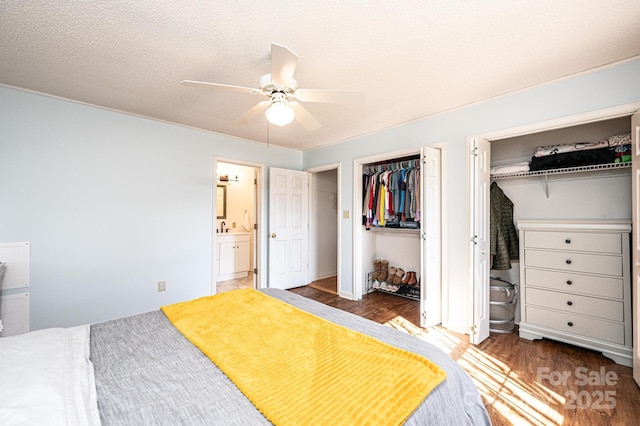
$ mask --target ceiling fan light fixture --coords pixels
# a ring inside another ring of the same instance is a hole
[[[284,126],[289,124],[293,121],[295,113],[291,107],[284,101],[274,101],[270,107],[266,111],[266,117],[268,121],[272,124],[279,126]]]

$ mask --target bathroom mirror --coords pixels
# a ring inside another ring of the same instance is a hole
[[[217,203],[216,201],[217,208],[217,219],[226,219],[226,210],[227,192],[226,194],[227,187],[223,185],[217,185]]]

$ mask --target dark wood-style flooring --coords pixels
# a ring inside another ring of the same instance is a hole
[[[631,368],[620,366],[598,353],[577,347],[548,340],[528,341],[518,337],[517,332],[506,334],[492,334],[487,340],[476,346],[469,343],[468,336],[452,332],[441,327],[432,327],[425,329],[419,328],[419,303],[392,295],[377,292],[366,295],[362,301],[351,301],[311,287],[306,286],[290,290],[295,293],[389,326],[402,330],[434,344],[450,355],[470,376],[478,388],[494,425],[636,425],[640,425],[640,389],[633,380]]]

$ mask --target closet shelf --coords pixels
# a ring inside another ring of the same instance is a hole
[[[541,170],[526,172],[520,172],[496,175],[491,175],[491,180],[496,181],[501,180],[539,176],[543,176],[574,173],[602,170],[613,169],[630,168],[632,163],[630,162],[625,162],[623,163],[613,163],[582,166],[558,169]]]
[[[378,227],[372,226],[367,230],[365,227],[365,232],[370,231],[378,233],[396,233],[416,234],[416,235],[420,234],[421,229],[419,228],[392,227]],[[363,227],[364,229],[364,224]]]
[[[622,169],[630,168],[632,163],[630,162],[600,164],[556,169],[542,170],[526,172],[520,172],[497,175],[491,175],[491,182],[502,180],[533,177],[539,176],[544,177],[544,187],[546,200],[549,200],[549,193],[548,176],[595,171],[605,170]]]

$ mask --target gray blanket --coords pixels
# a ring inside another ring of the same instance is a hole
[[[99,409],[103,425],[257,425],[270,423],[216,366],[174,328],[160,310],[98,324],[91,326],[91,359],[94,365]],[[265,293],[336,323],[367,334],[393,345],[426,356],[447,372],[447,379],[433,390],[407,421],[406,425],[440,425],[491,424],[477,390],[466,373],[447,355],[433,345],[402,332],[283,290],[265,289]],[[371,395],[371,404],[384,403],[385,395]]]

